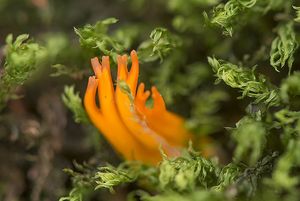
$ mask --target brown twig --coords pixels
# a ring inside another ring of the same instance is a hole
[[[53,93],[49,93],[51,94],[46,94],[41,97],[38,102],[38,109],[44,121],[45,134],[45,138],[41,143],[38,153],[38,159],[36,163],[30,171],[33,183],[33,187],[31,195],[31,201],[40,201],[40,196],[44,189],[48,180],[52,182],[54,181],[50,177],[51,172],[53,169],[53,162],[56,154],[60,152],[62,145],[62,137],[64,133],[64,129],[66,124],[66,117],[65,110],[58,95]]]

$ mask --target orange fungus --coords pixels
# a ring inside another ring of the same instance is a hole
[[[144,82],[138,85],[139,67],[138,57],[136,51],[131,51],[131,67],[129,72],[127,68],[127,55],[117,57],[118,68],[117,79],[117,84],[115,88],[111,77],[109,57],[107,56],[102,57],[102,62],[100,63],[97,57],[90,59],[95,75],[89,78],[88,84],[84,100],[84,104],[88,115],[93,124],[99,129],[114,148],[119,153],[127,160],[136,160],[141,161],[147,164],[155,164],[161,160],[160,147],[167,156],[175,156],[179,155],[181,149],[186,146],[192,136],[184,127],[184,119],[177,115],[167,110],[163,98],[155,86],[151,87],[151,92],[145,89]],[[146,102],[151,94],[153,101],[153,108],[146,107]],[[99,106],[96,104],[98,98]]]

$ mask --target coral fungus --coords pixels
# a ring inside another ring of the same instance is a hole
[[[110,70],[109,56],[103,56],[101,64],[96,56],[91,61],[95,76],[90,76],[84,100],[86,110],[92,122],[103,134],[115,149],[127,160],[138,160],[148,164],[156,164],[161,158],[160,148],[169,156],[176,156],[180,153],[180,149],[185,146],[192,136],[184,127],[184,119],[177,115],[167,110],[163,99],[157,88],[153,86],[150,91],[146,90],[143,82],[138,85],[139,67],[137,53],[132,50],[131,55],[132,66],[129,72],[127,68],[127,55],[117,57],[118,68],[117,83],[116,87],[114,88]],[[147,108],[145,104],[151,93],[152,93],[153,104],[153,108]],[[98,100],[100,107],[96,104],[96,95],[98,89]]]

